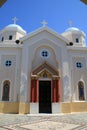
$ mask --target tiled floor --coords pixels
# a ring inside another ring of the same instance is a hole
[[[87,130],[87,113],[75,113],[73,114],[69,114],[61,115],[63,114],[53,115],[54,114],[50,115],[46,114],[30,115],[25,115],[9,114],[0,114],[0,130]]]

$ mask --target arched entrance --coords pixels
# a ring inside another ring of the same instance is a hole
[[[30,107],[32,108],[29,109],[34,109],[35,107],[37,108],[37,113],[52,113],[53,110],[52,109],[53,104],[52,106],[52,104],[60,102],[60,80],[58,71],[56,70],[51,66],[45,62],[45,63],[41,65],[34,70],[32,71],[31,78],[31,103],[34,108]],[[53,108],[55,110],[54,106]],[[36,104],[36,106],[34,105]]]

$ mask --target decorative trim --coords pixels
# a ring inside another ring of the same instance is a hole
[[[53,67],[51,66],[46,62],[45,62],[39,66],[32,71],[32,75],[38,75],[38,73],[39,73],[46,69],[50,72],[51,72],[52,76],[53,75],[59,76],[59,72]]]
[[[59,80],[61,78],[59,76],[53,75],[52,74],[52,79],[55,80]]]

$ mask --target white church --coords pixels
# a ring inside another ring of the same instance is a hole
[[[45,21],[42,27],[30,33],[26,33],[26,31],[20,26],[16,24],[11,24],[0,30],[0,113],[11,113],[28,114],[51,113],[55,114],[60,113],[85,112],[87,112],[87,49],[85,40],[86,36],[84,32],[75,27],[71,27],[67,29],[61,34],[59,34],[52,29],[45,25]]]

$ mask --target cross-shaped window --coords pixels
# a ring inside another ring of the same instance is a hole
[[[82,68],[82,63],[81,62],[77,62],[76,64],[77,68]]]
[[[8,60],[5,62],[6,67],[7,66],[8,67],[12,65],[12,61]]]
[[[48,52],[44,50],[43,52],[42,50],[42,56],[44,57],[48,57]]]

